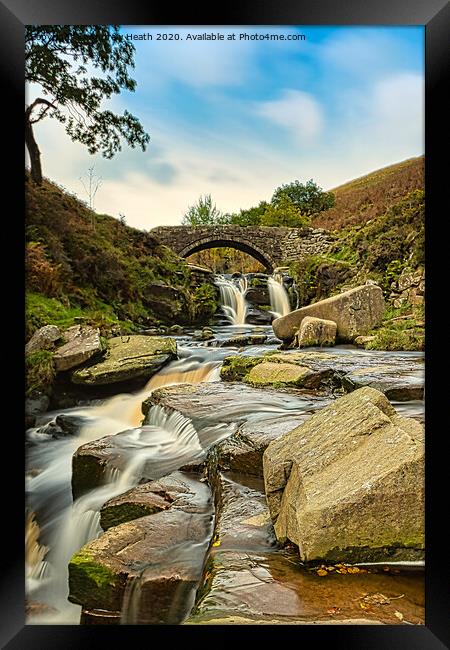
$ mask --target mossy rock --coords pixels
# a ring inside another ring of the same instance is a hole
[[[171,338],[152,337],[140,335],[133,335],[122,337],[116,337],[109,340],[109,348],[104,359],[93,365],[79,369],[72,373],[72,382],[77,384],[92,385],[100,385],[111,384],[138,378],[149,378],[168,362],[177,357],[177,350],[176,341]]]

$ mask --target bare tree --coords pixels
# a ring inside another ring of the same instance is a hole
[[[92,165],[88,170],[86,183],[81,176],[80,180],[83,186],[88,197],[89,203],[89,207],[91,211],[91,221],[93,226],[95,226],[95,215],[94,211],[95,199],[97,192],[102,183],[102,176],[96,176],[94,169],[95,169],[95,165]]]

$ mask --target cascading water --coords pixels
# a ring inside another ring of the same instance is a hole
[[[245,298],[245,294],[248,289],[246,276],[239,277],[237,284],[223,276],[218,276],[215,281],[220,291],[221,301],[221,305],[226,317],[232,325],[240,325],[245,324],[245,321],[248,307]]]
[[[271,306],[272,308],[272,312],[277,318],[289,314],[291,310],[291,308],[288,295],[282,281],[282,274],[275,273],[270,277],[268,279],[268,286]]]
[[[178,413],[167,413],[160,407],[151,408],[149,424],[139,426],[142,421],[141,403],[158,387],[182,383],[192,383],[216,380],[220,361],[209,360],[187,350],[179,349],[183,358],[173,362],[150,380],[143,391],[134,395],[118,395],[97,406],[72,409],[71,414],[84,418],[85,423],[78,437],[56,441],[51,447],[47,443],[37,444],[29,449],[28,462],[40,467],[39,473],[34,472],[27,479],[28,508],[44,520],[41,532],[31,511],[27,518],[26,538],[27,554],[27,596],[30,601],[46,605],[48,609],[28,622],[37,623],[59,623],[78,624],[81,608],[68,602],[68,584],[67,565],[73,553],[102,532],[99,523],[100,509],[107,500],[136,485],[145,470],[147,478],[157,478],[201,457],[204,452],[192,423]],[[71,458],[76,449],[82,444],[117,432],[124,460],[120,471],[112,467],[107,474],[106,484],[95,489],[71,503]],[[37,433],[35,442],[40,439]]]

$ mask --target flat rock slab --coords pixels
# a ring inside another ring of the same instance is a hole
[[[328,350],[289,351],[276,353],[270,352],[263,356],[247,357],[237,355],[225,358],[221,370],[221,378],[225,381],[242,381],[249,384],[274,385],[301,385],[311,387],[342,387],[346,392],[365,386],[371,386],[384,393],[389,399],[398,401],[421,400],[424,394],[424,353],[403,353],[338,349]],[[281,364],[278,371],[276,364]]]
[[[137,486],[116,497],[109,500],[102,507],[100,513],[100,524],[104,531],[113,526],[145,516],[157,513],[170,508],[199,513],[203,512],[205,502],[208,498],[209,490],[204,484],[196,480],[189,479],[187,474],[182,472],[175,472],[156,481],[151,481]]]
[[[208,450],[208,464],[215,464],[216,469],[231,470],[242,473],[262,476],[262,455],[270,442],[303,422],[316,410],[329,403],[330,398],[295,389],[274,390],[255,388],[238,384],[216,382],[191,385],[178,385],[158,389],[143,403],[143,413],[148,414],[154,405],[179,412],[191,420],[198,433],[201,442]]]
[[[307,561],[319,559],[350,562],[423,559],[424,549],[424,437],[422,425],[416,420],[398,415],[384,395],[373,388],[364,387],[336,400],[315,414],[299,427],[269,445],[263,457],[266,494],[277,537],[281,541],[289,540],[298,546],[301,559]]]
[[[363,285],[291,312],[287,315],[274,320],[272,325],[276,336],[284,341],[292,341],[300,327],[304,318],[310,316],[335,322],[337,327],[337,338],[341,341],[352,341],[357,335],[365,335],[374,327],[381,323],[385,307],[382,289],[375,285]]]
[[[295,337],[295,342],[297,347],[318,346],[329,346],[334,345],[336,338],[337,326],[335,322],[310,316],[305,316],[302,321],[299,329]]]
[[[66,343],[57,349],[53,356],[56,370],[59,372],[68,370],[76,367],[84,363],[96,355],[102,352],[102,344],[100,338],[100,332],[98,328],[94,328],[87,326],[75,325],[64,332],[63,337]]]
[[[104,359],[98,363],[75,371],[72,375],[72,381],[77,384],[92,385],[99,385],[112,384],[139,378],[149,378],[170,360],[176,358],[177,352],[175,339],[138,335],[110,338],[108,342],[109,347]]]
[[[212,535],[213,513],[211,494],[207,486],[197,482],[196,492],[197,506],[192,510],[189,506],[172,508],[110,528],[103,535],[87,544],[74,555],[69,564],[69,601],[82,605],[85,610],[105,610],[112,613],[122,611],[127,623],[156,624],[176,624],[184,620],[192,605],[195,591],[202,574],[203,559]]]

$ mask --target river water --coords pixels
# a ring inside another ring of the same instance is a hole
[[[81,608],[68,601],[67,566],[71,556],[87,542],[101,534],[99,519],[100,508],[109,499],[139,483],[144,465],[152,478],[158,478],[202,458],[208,445],[236,431],[237,423],[260,421],[265,419],[280,420],[301,417],[312,412],[310,399],[284,393],[277,396],[272,393],[265,400],[250,401],[244,393],[231,404],[217,404],[217,413],[209,414],[200,441],[198,422],[195,429],[190,420],[178,413],[169,414],[159,407],[152,407],[148,424],[142,426],[141,404],[156,388],[177,384],[220,381],[220,368],[223,358],[232,354],[255,355],[277,348],[277,344],[240,348],[220,347],[226,339],[238,333],[251,333],[255,327],[236,322],[232,325],[213,328],[214,340],[205,342],[195,341],[189,334],[177,338],[179,359],[170,363],[154,376],[138,393],[117,395],[104,401],[69,409],[48,413],[41,417],[37,427],[27,431],[27,467],[26,484],[27,502],[26,583],[29,623],[79,624]],[[122,469],[110,468],[106,484],[89,492],[73,502],[71,490],[71,471],[72,457],[77,448],[90,441],[117,433],[123,448]],[[245,319],[245,303],[236,300],[237,292],[244,299],[246,285],[242,284],[236,293],[226,281],[219,285],[231,320]],[[74,424],[74,434],[55,438],[48,434],[57,415],[63,415]],[[394,404],[403,415],[423,419],[423,402],[417,401]],[[122,615],[122,623],[136,623],[136,616],[129,612]],[[128,592],[127,603],[134,603],[138,591],[136,586]],[[345,345],[345,352],[357,355],[370,353]],[[206,539],[197,545],[203,555],[208,544]],[[262,329],[273,338],[272,328],[268,326]],[[391,353],[373,352],[378,359]],[[415,360],[421,354],[403,353]],[[194,549],[185,549],[188,554]]]

